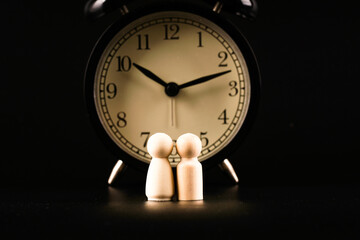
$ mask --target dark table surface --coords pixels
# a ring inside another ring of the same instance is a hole
[[[0,193],[0,228],[2,233],[17,238],[33,236],[42,237],[49,239],[67,239],[93,237],[104,239],[126,239],[143,238],[149,236],[159,238],[177,238],[203,236],[212,239],[239,239],[244,236],[258,237],[281,236],[291,239],[315,236],[345,239],[352,239],[360,236],[360,185],[348,184],[327,184],[311,186],[252,186],[217,184],[211,183],[204,186],[204,201],[190,201],[152,202],[146,201],[143,184],[134,183],[112,187],[106,185],[93,187],[88,186],[72,187],[43,187],[39,188],[25,187],[1,188]]]

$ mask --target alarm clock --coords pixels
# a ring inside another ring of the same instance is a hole
[[[200,138],[203,148],[198,158],[204,167],[210,166],[229,158],[240,145],[253,122],[259,97],[260,83],[260,74],[255,56],[249,44],[237,26],[228,18],[228,14],[234,14],[242,18],[255,18],[256,5],[253,0],[224,1],[220,2],[202,1],[194,2],[181,0],[147,1],[124,1],[98,0],[87,3],[85,10],[90,18],[95,19],[115,10],[119,12],[119,18],[102,34],[92,52],[86,68],[84,93],[90,118],[99,136],[111,152],[126,164],[140,168],[146,169],[152,158],[147,151],[147,141],[152,134],[159,132],[167,133],[174,141],[184,133],[191,132]],[[174,167],[181,161],[175,147],[169,158],[171,166]]]

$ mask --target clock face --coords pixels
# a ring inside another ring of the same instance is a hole
[[[250,99],[250,83],[249,72],[243,54],[232,38],[221,28],[213,22],[198,15],[182,12],[171,11],[154,13],[138,19],[118,31],[107,44],[103,51],[97,64],[93,88],[93,95],[97,114],[106,133],[120,149],[138,160],[149,163],[152,157],[147,153],[147,140],[153,133],[162,132],[168,134],[174,141],[181,135],[188,132],[195,134],[201,139],[203,147],[198,161],[203,161],[215,155],[232,141],[242,126],[248,111]],[[172,166],[176,166],[180,159],[175,147],[169,159]]]

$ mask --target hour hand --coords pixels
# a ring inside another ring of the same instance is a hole
[[[135,63],[133,63],[133,66],[136,67],[139,71],[152,80],[156,82],[165,87],[167,86],[167,83],[160,78],[149,70]]]

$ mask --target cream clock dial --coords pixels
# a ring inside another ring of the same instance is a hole
[[[251,88],[249,71],[247,63],[241,50],[232,37],[214,22],[195,14],[181,11],[165,11],[150,14],[136,19],[116,32],[104,46],[97,62],[93,82],[93,99],[97,116],[108,137],[124,152],[132,157],[145,163],[150,163],[151,157],[147,152],[147,140],[153,133],[162,132],[167,134],[174,140],[184,133],[190,132],[199,136],[202,142],[202,150],[198,161],[203,161],[215,155],[230,143],[238,133],[242,126],[248,112],[251,94]],[[169,159],[172,166],[176,166],[180,159],[175,147]]]

